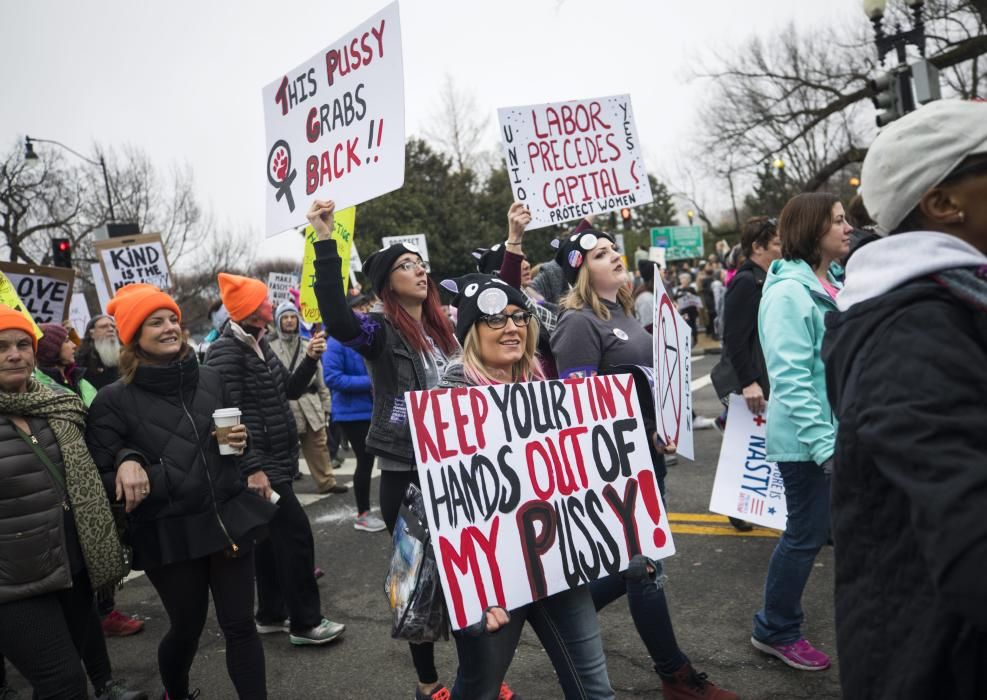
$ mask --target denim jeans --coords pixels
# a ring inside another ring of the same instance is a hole
[[[566,700],[606,700],[615,697],[609,681],[596,612],[588,589],[584,586],[558,593],[512,611],[509,623],[494,633],[483,633],[478,636],[456,633],[455,638],[459,660],[459,667],[452,695],[453,700],[497,700],[500,687],[516,649],[525,620],[531,625],[549,657],[556,672]]]
[[[830,530],[830,480],[819,465],[813,462],[782,462],[778,465],[784,481],[786,502],[788,510],[786,527],[771,557],[765,584],[763,608],[754,615],[753,636],[761,642],[774,645],[794,643],[801,638],[801,626],[804,616],[801,604],[802,595],[813,566],[815,557],[828,539]]]
[[[671,675],[689,660],[678,647],[663,588],[664,582],[661,562],[655,562],[655,571],[653,575],[643,578],[628,577],[625,573],[612,575],[593,581],[589,586],[597,612],[626,593],[630,612],[636,629],[654,663],[656,671],[662,674]],[[658,479],[659,491],[665,508],[665,486],[663,477]]]

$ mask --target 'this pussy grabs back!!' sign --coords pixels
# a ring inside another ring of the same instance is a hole
[[[512,610],[530,602],[626,569],[632,556],[641,553],[658,560],[674,553],[672,538],[654,472],[634,383],[629,374],[413,392],[406,395],[418,469],[434,548],[454,629],[459,629],[477,622],[491,604]]]
[[[305,223],[305,214],[314,199],[334,199],[338,211],[396,189],[403,185],[405,144],[403,62],[398,4],[394,2],[303,63],[285,73],[263,89],[266,136],[266,232],[268,237]]]

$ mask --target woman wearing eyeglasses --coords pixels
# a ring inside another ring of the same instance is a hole
[[[492,607],[470,632],[454,633],[460,665],[451,698],[475,700],[497,700],[502,682],[515,652],[525,620],[531,625],[554,666],[565,698],[604,700],[614,697],[608,676],[597,617],[589,589],[585,586],[557,593],[511,611]],[[536,354],[539,328],[534,316],[526,309],[527,299],[521,291],[490,275],[473,273],[457,279],[443,281],[441,285],[457,295],[452,302],[458,309],[456,333],[464,352],[447,367],[440,386],[452,388],[531,381],[544,379]]]
[[[561,301],[562,313],[551,341],[560,378],[606,373],[621,365],[653,366],[653,338],[634,316],[632,297],[625,284],[627,275],[611,234],[589,228],[576,231],[560,241],[556,259],[572,289]],[[639,555],[633,559],[628,571],[600,579],[589,584],[597,611],[626,593],[633,621],[654,663],[662,684],[662,697],[666,700],[737,700],[737,695],[717,687],[708,681],[705,674],[697,673],[677,644],[662,586],[663,580],[661,564]],[[663,453],[674,451],[675,445],[661,445],[654,425],[647,426],[656,478],[663,493],[666,470]]]
[[[335,202],[316,200],[306,214],[317,235],[314,288],[326,332],[342,344],[355,350],[367,360],[374,393],[373,408],[365,446],[376,458],[381,473],[379,499],[382,515],[389,532],[393,530],[403,498],[409,484],[418,482],[413,446],[404,398],[405,392],[435,388],[450,357],[459,351],[459,347],[441,307],[437,287],[428,275],[428,267],[415,247],[399,243],[373,253],[364,261],[363,268],[383,306],[383,313],[358,314],[349,307],[342,284],[342,261],[332,237]],[[432,643],[409,645],[418,677],[416,700],[441,700],[448,697],[448,690],[438,683]]]

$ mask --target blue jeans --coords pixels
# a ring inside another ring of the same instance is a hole
[[[454,700],[497,700],[499,690],[515,652],[525,620],[531,625],[553,664],[566,700],[607,700],[615,697],[609,681],[596,612],[588,589],[584,586],[558,593],[512,611],[509,622],[495,633],[485,633],[475,636],[459,633],[454,634],[460,665],[451,695]]]
[[[801,604],[801,598],[816,556],[828,539],[830,531],[830,480],[815,462],[782,462],[778,465],[784,481],[786,502],[788,511],[786,527],[771,557],[764,589],[764,607],[754,615],[753,636],[759,641],[773,645],[790,644],[801,639],[801,626],[804,616]]]

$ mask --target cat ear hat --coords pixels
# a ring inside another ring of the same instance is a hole
[[[470,329],[484,316],[502,313],[507,306],[513,304],[523,310],[527,308],[528,302],[527,297],[520,291],[496,277],[480,273],[471,273],[457,278],[443,280],[440,284],[443,288],[455,295],[451,302],[458,310],[456,333],[457,338],[462,345]]]
[[[587,221],[582,221],[568,236],[552,241],[551,245],[557,249],[555,260],[562,269],[567,283],[571,286],[575,285],[579,271],[585,262],[587,254],[598,244],[600,238],[605,238],[615,245],[616,241],[612,234],[596,230]]]

